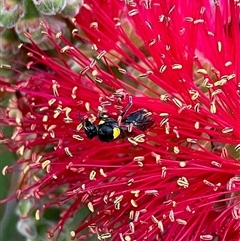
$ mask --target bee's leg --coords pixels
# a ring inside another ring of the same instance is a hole
[[[129,96],[129,102],[124,111],[119,115],[118,120],[118,126],[122,125],[121,124],[122,119],[124,116],[132,106],[133,105],[132,96]]]
[[[86,118],[88,118],[86,116],[82,118],[81,119],[81,114],[79,110],[78,113],[77,113],[79,121],[80,121],[77,127],[76,126],[76,130],[70,128],[69,130],[75,133],[79,133],[80,129],[82,128]]]

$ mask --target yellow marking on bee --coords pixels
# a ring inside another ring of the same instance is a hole
[[[116,127],[114,128],[113,129],[113,138],[115,139],[119,137],[120,133],[120,129]]]

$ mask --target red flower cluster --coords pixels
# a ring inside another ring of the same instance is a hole
[[[180,0],[154,1],[88,0],[84,5],[74,22],[73,37],[81,41],[80,47],[63,38],[60,33],[52,33],[47,25],[45,33],[55,46],[58,55],[50,56],[43,52],[34,44],[26,46],[31,61],[28,66],[31,70],[14,84],[9,84],[1,81],[1,89],[17,93],[18,99],[7,108],[2,116],[5,123],[13,125],[16,129],[11,137],[1,137],[11,150],[19,154],[19,161],[13,166],[4,168],[4,173],[15,171],[22,172],[21,188],[10,198],[27,199],[35,198],[36,218],[41,218],[41,214],[49,207],[65,205],[58,224],[49,232],[51,238],[56,230],[61,231],[67,221],[81,208],[88,207],[89,213],[84,221],[70,234],[74,238],[84,238],[80,232],[86,228],[101,240],[107,239],[123,241],[162,240],[186,241],[209,240],[227,240],[238,241],[240,237],[240,154],[240,34],[239,27],[240,1]],[[103,113],[116,120],[128,104],[128,97],[132,95],[133,105],[125,115],[144,107],[154,118],[156,124],[144,132],[132,125],[125,138],[118,138],[108,143],[102,142],[97,138],[89,139],[85,136],[83,121],[86,117],[97,125],[99,117]],[[60,38],[61,44],[56,44],[55,38]]]

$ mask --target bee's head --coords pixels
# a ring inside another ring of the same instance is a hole
[[[94,137],[98,135],[98,131],[96,126],[86,118],[83,123],[84,130],[86,135],[89,139],[93,139]]]

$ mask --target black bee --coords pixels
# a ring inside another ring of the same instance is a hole
[[[98,124],[99,125],[94,125],[89,119],[85,119],[83,123],[84,130],[86,135],[89,139],[92,139],[97,136],[101,142],[110,142],[120,137],[124,137],[128,135],[131,131],[131,127],[135,127],[140,130],[143,131],[147,130],[149,128],[154,125],[154,120],[150,112],[149,112],[145,109],[140,109],[128,115],[126,118],[122,119],[122,118],[130,108],[132,106],[132,102],[131,100],[125,111],[122,112],[120,116],[121,121],[105,116],[99,118],[100,120]]]

